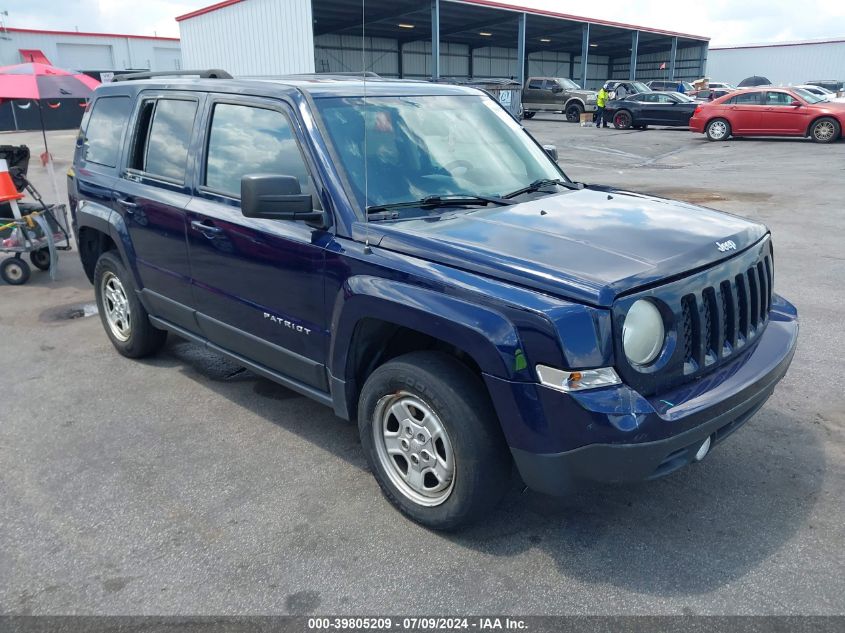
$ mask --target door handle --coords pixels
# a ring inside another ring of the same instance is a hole
[[[195,220],[191,222],[191,228],[200,232],[206,237],[210,239],[222,233],[224,231],[220,228],[209,224],[206,224],[201,221]]]
[[[127,213],[134,213],[134,211],[139,205],[131,200],[127,198],[119,197],[114,198],[118,204],[125,209]]]

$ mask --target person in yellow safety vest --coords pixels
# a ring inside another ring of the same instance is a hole
[[[607,122],[605,119],[605,108],[610,95],[603,85],[597,94],[596,101],[597,110],[596,113],[596,128],[602,127],[607,128]]]

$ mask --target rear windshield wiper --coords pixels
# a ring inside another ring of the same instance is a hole
[[[574,190],[584,189],[583,183],[577,183],[556,179],[538,179],[525,187],[503,195],[500,198],[509,199],[527,193],[535,192],[546,187],[557,185]]]
[[[367,215],[380,213],[386,211],[404,208],[413,208],[432,209],[444,207],[496,204],[501,205],[508,205],[513,203],[502,197],[479,195],[462,195],[458,194],[441,196],[437,195],[431,195],[415,201],[389,203],[377,205],[367,206]]]

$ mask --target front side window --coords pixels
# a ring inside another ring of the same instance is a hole
[[[120,153],[120,143],[123,132],[127,125],[131,109],[131,101],[130,97],[101,97],[95,102],[89,117],[83,140],[83,160],[113,168],[118,164]]]
[[[287,117],[279,111],[251,106],[219,103],[214,106],[208,142],[207,159],[204,185],[211,190],[236,198],[240,198],[240,183],[243,176],[250,174],[270,174],[294,176],[299,180],[301,190],[314,196],[314,190],[306,166]]]
[[[413,201],[429,196],[466,195],[500,195],[526,186],[539,179],[563,179],[563,175],[548,156],[502,108],[486,96],[463,95],[441,96],[320,98],[316,100],[317,108],[353,193],[362,207]]]
[[[771,106],[790,106],[793,99],[793,97],[787,93],[781,92],[774,92],[770,91],[766,93],[765,104]]]

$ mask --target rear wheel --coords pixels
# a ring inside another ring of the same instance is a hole
[[[119,353],[130,358],[141,358],[155,353],[162,347],[166,340],[167,333],[152,326],[149,320],[149,316],[137,297],[132,279],[115,251],[108,251],[100,256],[94,271],[95,297],[102,323],[110,340]]]
[[[838,122],[834,119],[829,117],[825,117],[818,120],[813,123],[810,128],[810,136],[813,141],[820,143],[830,143],[839,138],[841,129]]]
[[[568,122],[578,122],[582,113],[584,112],[584,108],[581,104],[577,103],[573,103],[568,106],[565,111],[565,115]]]
[[[731,133],[731,125],[724,119],[716,118],[707,123],[705,130],[707,138],[711,141],[723,141],[730,137]]]
[[[633,121],[631,114],[625,110],[621,110],[614,115],[613,122],[615,128],[625,130],[631,128]]]
[[[523,116],[524,119],[530,119],[534,117],[536,113],[537,112],[529,111],[524,111]]]
[[[504,494],[511,471],[510,455],[488,396],[479,378],[453,357],[441,353],[425,351],[407,354],[385,363],[372,373],[363,387],[358,408],[359,430],[363,448],[373,473],[387,499],[401,511],[415,521],[434,529],[455,529],[482,518],[492,510]]]

